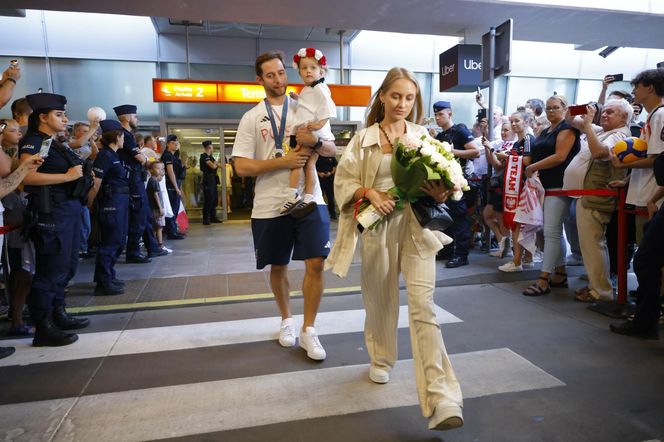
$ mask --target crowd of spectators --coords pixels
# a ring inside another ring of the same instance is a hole
[[[7,334],[14,337],[26,337],[35,335],[35,327],[24,320],[24,308],[32,286],[35,273],[35,247],[32,238],[21,231],[26,222],[25,216],[29,196],[22,182],[24,177],[31,171],[38,169],[45,160],[37,155],[27,157],[19,147],[27,133],[30,116],[33,112],[28,99],[21,97],[12,100],[15,86],[21,77],[21,68],[15,63],[2,73],[0,84],[0,108],[11,104],[12,118],[0,120],[0,199],[0,225],[4,226],[1,238],[3,248],[2,265],[5,281],[5,291],[8,304],[0,303],[0,308],[7,314],[11,324]],[[149,201],[153,209],[143,239],[158,238],[158,247],[150,249],[142,241],[140,245],[146,249],[146,253],[139,255],[142,259],[127,256],[127,263],[148,263],[153,257],[168,255],[173,251],[165,246],[161,233],[165,217],[169,216],[171,229],[165,239],[183,239],[185,235],[176,222],[179,207],[172,208],[169,204],[168,192],[164,183],[164,166],[161,157],[158,134],[143,135],[130,126],[141,154],[147,159],[142,166],[145,171],[145,186],[152,180],[154,193]],[[80,121],[53,135],[53,139],[68,148],[80,158],[81,164],[92,164],[99,153],[106,145],[102,138],[99,119],[95,118],[90,121]],[[94,257],[101,238],[96,202],[93,196],[81,210],[80,248],[78,254],[80,260]],[[174,136],[168,138],[168,149],[178,157],[179,143]],[[124,294],[122,281],[117,280],[119,287],[113,291],[95,291],[94,295]],[[187,170],[182,168],[177,171],[176,183],[181,183]],[[12,353],[13,349],[0,347],[0,358]]]
[[[627,187],[627,207],[636,211],[631,229],[629,249],[643,248],[644,235],[650,230],[652,239],[653,220],[661,206],[664,189],[656,180],[655,160],[664,150],[664,128],[662,124],[664,100],[664,68],[641,72],[632,81],[633,93],[617,89],[607,95],[608,85],[616,79],[606,75],[598,101],[584,104],[573,115],[566,97],[555,93],[545,100],[533,97],[506,117],[498,107],[493,113],[494,132],[493,141],[489,141],[486,113],[480,111],[472,130],[476,142],[464,144],[466,150],[480,148],[480,155],[458,155],[460,162],[472,157],[473,168],[465,168],[467,180],[480,184],[478,193],[467,192],[464,199],[469,210],[463,224],[456,223],[453,239],[470,238],[463,248],[479,242],[494,258],[512,258],[498,267],[501,272],[519,272],[533,267],[533,261],[542,261],[540,277],[522,292],[527,296],[540,296],[549,293],[551,288],[568,288],[566,265],[584,265],[587,273],[581,276],[589,283],[575,292],[574,300],[590,303],[612,301],[616,298],[617,251],[617,198],[613,196],[578,195],[578,191]],[[523,178],[536,176],[546,192],[543,201],[543,223],[537,237],[535,250],[523,250],[520,223],[504,223],[503,208],[504,172],[508,158],[514,155],[523,156]],[[640,314],[646,319],[610,328],[617,333],[653,337],[659,335],[652,319],[659,316],[659,302],[651,300],[649,314]],[[647,151],[635,162],[623,163],[612,150],[616,143],[631,137],[647,140]],[[662,253],[648,253],[657,287],[639,291],[637,303],[650,296],[659,301],[661,272],[655,272],[652,268],[662,265]],[[467,259],[460,262],[454,253],[459,244],[440,251],[439,259],[450,259],[454,267],[467,264]],[[442,131],[430,130],[431,135],[441,139],[449,127],[436,118]],[[451,109],[451,102],[437,102],[433,109],[437,116],[441,106]],[[480,108],[486,108],[479,93],[476,98]],[[638,116],[644,111],[649,113],[644,123]],[[460,146],[455,143],[453,153]],[[459,235],[459,227],[466,231]]]
[[[452,151],[461,162],[471,188],[460,202],[447,202],[455,222],[447,233],[455,241],[440,252],[437,258],[447,260],[446,268],[468,265],[468,249],[478,244],[493,257],[507,260],[496,266],[499,271],[511,273],[534,267],[534,262],[542,261],[539,278],[522,292],[527,296],[539,296],[549,293],[551,289],[568,287],[566,265],[584,265],[588,285],[576,291],[575,300],[582,302],[612,301],[615,297],[616,253],[616,220],[617,198],[610,196],[555,194],[558,190],[567,191],[627,187],[627,203],[636,210],[631,237],[635,247],[641,245],[649,228],[648,220],[661,211],[662,187],[653,169],[656,159],[664,149],[664,69],[646,70],[632,80],[633,92],[619,90],[606,93],[613,78],[606,76],[597,102],[588,103],[581,115],[573,116],[569,111],[570,105],[565,97],[555,93],[546,99],[532,98],[505,116],[500,108],[493,108],[493,136],[489,137],[486,111],[479,113],[470,130],[464,123],[454,124],[452,120],[452,102],[440,101],[432,105],[438,129],[430,128],[431,135],[452,145]],[[151,211],[151,233],[157,239],[160,253],[147,252],[144,259],[127,262],[149,262],[151,256],[162,256],[172,251],[164,246],[164,239],[179,240],[186,236],[176,224],[186,169],[179,157],[179,139],[171,134],[161,144],[157,134],[144,135],[134,131],[137,147],[145,158],[145,179]],[[25,97],[11,102],[12,119],[0,120],[0,194],[4,208],[4,226],[20,226],[28,198],[21,185],[22,177],[39,166],[38,160],[20,162],[18,145],[26,132],[31,109]],[[503,200],[505,168],[510,156],[523,156],[523,178],[537,176],[546,192],[542,205],[544,221],[533,250],[521,246],[522,224],[504,221]],[[35,329],[23,321],[23,309],[34,272],[34,248],[29,239],[15,230],[4,235],[3,262],[10,302],[11,336],[31,336]],[[93,161],[102,147],[98,119],[87,122],[79,122],[57,135],[58,140],[69,147],[84,161]],[[81,213],[82,226],[79,256],[82,260],[94,256],[98,241],[95,207],[92,201]],[[622,163],[612,150],[615,143],[630,137],[640,137],[648,142],[647,155],[632,164]],[[20,78],[20,67],[13,65],[2,74],[0,85],[0,107],[7,105]],[[647,324],[611,327],[617,333],[652,336],[658,335],[649,318]],[[661,263],[661,252],[648,255],[652,262]],[[486,108],[479,92],[476,97],[479,108]],[[644,299],[653,294],[642,289],[639,296]],[[329,216],[336,219],[336,211],[332,202]],[[645,123],[639,117],[643,111],[649,113]],[[9,349],[1,349],[0,357],[10,354]],[[651,312],[640,317],[660,317]],[[567,243],[571,246],[571,254],[567,257]],[[334,173],[335,163],[328,168]]]

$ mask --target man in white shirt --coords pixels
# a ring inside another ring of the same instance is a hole
[[[596,106],[588,105],[586,114],[582,117],[567,117],[571,125],[582,132],[580,151],[566,168],[563,180],[563,190],[592,189],[606,188],[609,182],[625,177],[623,169],[614,169],[609,159],[609,152],[617,142],[631,136],[628,124],[631,119],[633,110],[630,104],[624,99],[617,100],[613,99],[606,102],[601,114],[600,127],[592,124],[596,111]],[[578,231],[583,233],[578,238],[585,268],[588,275],[589,285],[576,291],[576,300],[583,302],[594,302],[598,300],[609,301],[613,299],[613,290],[610,278],[609,255],[606,239],[606,228],[616,207],[615,198],[603,196],[582,196],[576,206],[576,222]]]
[[[655,158],[664,151],[664,69],[651,69],[639,73],[632,81],[634,98],[635,102],[642,104],[649,115],[641,137],[648,142],[647,157],[628,164],[622,164],[614,154],[610,157],[615,168],[631,168],[632,170],[629,180],[626,203],[634,205],[637,210],[646,210],[651,198],[657,191],[658,187],[653,172],[653,166]],[[646,216],[637,215],[635,219],[636,223],[636,240],[639,245],[643,237],[643,226],[647,220]],[[657,207],[661,206],[662,202],[661,198],[656,201]]]
[[[258,270],[270,265],[270,279],[272,288],[282,319],[278,342],[285,347],[293,347],[296,341],[289,303],[289,286],[287,268],[290,259],[304,260],[306,269],[302,288],[304,299],[304,320],[299,339],[300,345],[311,359],[322,360],[327,356],[317,337],[314,324],[323,289],[323,273],[324,260],[330,251],[329,232],[329,218],[317,178],[313,195],[318,208],[306,216],[298,219],[288,215],[279,216],[284,190],[288,185],[290,170],[303,167],[314,148],[322,156],[333,156],[337,151],[333,142],[317,139],[307,128],[299,128],[296,133],[298,148],[290,150],[288,146],[290,132],[288,117],[292,118],[294,103],[286,96],[287,78],[282,52],[266,52],[256,59],[256,79],[264,88],[267,98],[244,114],[239,125],[232,153],[236,172],[240,176],[257,176],[252,214],[252,229]],[[301,180],[300,189],[304,186]]]

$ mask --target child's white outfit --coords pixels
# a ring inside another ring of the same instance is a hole
[[[331,93],[329,88],[324,82],[324,77],[308,86],[305,86],[301,91],[295,109],[294,119],[292,121],[294,127],[313,121],[319,121],[325,119],[329,119],[336,116],[336,106],[331,97]],[[323,128],[312,132],[322,140],[331,141],[335,140],[329,121],[328,121]]]
[[[324,78],[321,79],[302,89],[297,100],[292,121],[292,125],[293,129],[311,122],[316,122],[326,119],[328,120],[322,128],[312,132],[314,136],[324,141],[334,141],[335,138],[331,130],[329,119],[336,116],[336,106],[331,97],[331,93],[329,88],[324,82]],[[289,194],[285,203],[282,207],[280,213],[284,214],[290,213],[297,217],[304,216],[316,207],[311,195],[305,195],[304,200],[295,192],[289,189]]]

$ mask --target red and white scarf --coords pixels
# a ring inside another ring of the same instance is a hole
[[[522,182],[522,173],[523,157],[518,155],[509,155],[504,175],[503,204],[503,217],[504,225],[511,230],[515,227],[514,218],[518,205]]]

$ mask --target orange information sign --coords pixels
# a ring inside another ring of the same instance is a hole
[[[218,96],[218,102],[225,103],[256,103],[264,99],[266,95],[264,89],[260,84],[247,82],[247,83],[236,82],[232,83],[222,82],[217,82]],[[301,88],[293,86],[287,86],[287,94],[292,91],[297,93]]]
[[[155,102],[172,102],[231,103],[256,103],[266,98],[263,87],[255,82],[190,81],[186,80],[153,79],[153,98]],[[364,86],[328,84],[333,100],[337,106],[367,106],[371,97],[371,86]],[[287,93],[293,91],[297,93],[303,88],[303,84],[288,85]]]
[[[153,79],[153,96],[155,102],[204,102],[213,103],[218,101],[217,90],[217,82],[173,80],[165,80]]]

